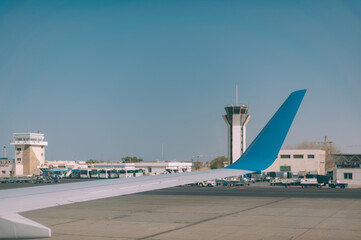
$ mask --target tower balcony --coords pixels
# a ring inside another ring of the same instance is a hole
[[[15,141],[15,140],[10,142],[10,145],[26,145],[41,146],[47,146],[48,144],[48,142],[46,141],[34,141],[28,140],[24,141],[24,140],[19,141]]]

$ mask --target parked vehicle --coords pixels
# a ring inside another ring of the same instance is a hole
[[[109,174],[110,176],[110,178],[119,178],[119,174],[118,170],[114,169],[112,170],[111,170]]]
[[[282,181],[280,179],[276,178],[275,178],[271,180],[270,181],[270,185],[273,186],[278,186],[282,185]]]
[[[199,182],[198,185],[202,187],[207,187],[205,186],[210,187],[215,187],[216,185],[216,181],[214,180],[211,180],[207,181]]]
[[[80,172],[79,177],[82,178],[90,178],[90,170],[86,169],[81,169]]]
[[[321,187],[321,185],[317,180],[317,178],[303,178],[301,179],[300,180],[300,184],[302,188],[307,187]]]
[[[245,185],[245,184],[249,185],[249,183],[241,180],[234,180],[230,181],[230,186],[233,187],[240,187]]]
[[[8,177],[2,177],[4,178],[0,178],[0,183],[8,183],[10,178]]]
[[[92,169],[90,173],[90,178],[99,178],[98,170],[96,169]]]
[[[341,188],[346,188],[348,185],[348,183],[342,183],[338,181],[340,180],[335,180],[337,181],[331,182],[327,185],[329,185],[329,187],[334,188],[338,187]]]
[[[98,171],[99,177],[100,178],[105,179],[109,178],[110,172],[110,170],[106,169],[102,169]]]

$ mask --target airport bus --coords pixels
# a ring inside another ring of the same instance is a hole
[[[70,178],[79,178],[80,177],[80,173],[79,169],[72,169],[71,171]]]
[[[115,169],[114,169],[110,171],[110,178],[119,178],[119,174],[117,170]]]
[[[126,173],[127,173],[125,169],[120,169],[122,170],[118,170],[118,174],[119,178],[125,178],[126,177]]]
[[[89,170],[87,169],[81,169],[80,172],[80,178],[89,178],[90,177],[89,172]]]
[[[99,175],[99,178],[109,178],[110,172],[110,170],[106,169],[102,169],[98,171]]]
[[[92,169],[90,173],[90,178],[99,178],[98,170],[96,169]]]
[[[144,170],[142,169],[138,169],[134,170],[133,176],[136,177],[138,177],[144,175]]]

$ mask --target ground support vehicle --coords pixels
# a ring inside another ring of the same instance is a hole
[[[281,186],[282,185],[282,181],[280,179],[276,178],[271,180],[270,181],[270,185],[273,186]]]
[[[32,178],[32,176],[17,176],[19,177],[15,177],[13,178],[16,183],[24,183],[31,182]]]
[[[302,178],[304,179],[300,179],[300,184],[302,188],[307,187],[317,187],[321,188],[321,184],[319,184],[316,178]]]
[[[10,178],[8,177],[2,177],[4,178],[0,178],[0,183],[9,183],[10,182]]]
[[[224,187],[229,186],[229,181],[227,181],[223,179],[216,179],[216,186],[219,187]]]
[[[240,181],[234,180],[236,181],[230,181],[230,187],[240,187],[245,185],[245,184],[249,185],[249,183],[245,183],[244,181],[238,180]]]
[[[199,182],[198,185],[202,187],[208,186],[206,187],[215,187],[216,185],[216,181],[214,180],[210,180],[208,181]]]
[[[341,188],[346,188],[348,185],[348,183],[341,183],[337,181],[333,182],[332,182],[328,184],[330,188],[334,188],[338,187]]]

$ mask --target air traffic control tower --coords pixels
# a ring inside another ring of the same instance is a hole
[[[248,106],[242,105],[238,105],[238,100],[236,104],[237,105],[233,105],[225,107],[226,115],[223,115],[223,119],[224,119],[228,127],[228,156],[229,164],[231,164],[238,160],[243,153],[246,149],[246,126],[252,115],[247,114],[248,110]]]
[[[44,141],[44,134],[39,133],[13,133],[13,140],[10,144],[15,146],[15,168],[13,174],[16,175],[25,175],[40,174],[40,167],[44,165],[45,161],[45,149],[44,147],[48,145],[48,141]]]

